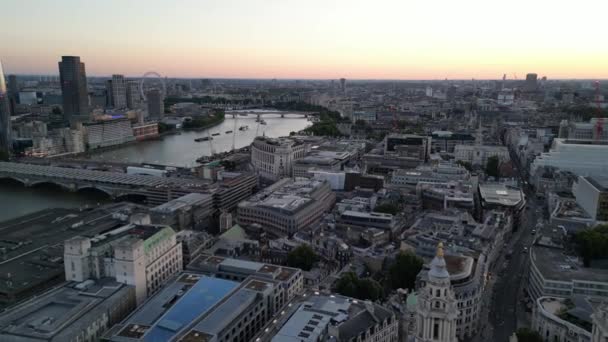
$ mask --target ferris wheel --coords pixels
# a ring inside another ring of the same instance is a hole
[[[165,81],[159,73],[152,71],[144,73],[141,79],[139,85],[140,94],[142,99],[147,99],[146,94],[146,90],[153,89],[157,89],[161,91],[162,97],[166,97],[166,86]]]

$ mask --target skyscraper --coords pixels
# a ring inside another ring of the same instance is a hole
[[[89,109],[87,83],[85,65],[80,61],[80,57],[76,56],[62,56],[61,62],[59,62],[60,80],[61,84],[64,119],[72,123],[80,121],[89,121]]]
[[[346,91],[346,80],[345,78],[341,78],[340,81],[340,88],[343,93],[347,92]]]
[[[9,153],[11,149],[11,140],[10,113],[9,98],[6,87],[2,65],[0,60],[0,154]]]
[[[127,107],[130,109],[135,109],[140,107],[140,99],[139,86],[138,82],[134,81],[128,81],[126,87],[126,95]]]
[[[123,109],[127,107],[127,101],[126,84],[123,75],[112,75],[111,92],[112,90],[112,106],[117,109]]]
[[[148,113],[149,118],[153,120],[158,120],[162,119],[164,112],[164,108],[162,94],[161,90],[156,89],[152,89],[148,91],[147,90],[146,94]]]
[[[19,102],[18,103],[19,92],[19,88],[17,79],[16,75],[9,75],[8,78],[8,93],[10,104],[10,108],[11,114],[15,114],[16,106]]]
[[[537,82],[538,76],[536,73],[527,73],[526,78],[524,86],[524,90],[528,92],[533,92],[537,90],[537,86],[538,86]]]

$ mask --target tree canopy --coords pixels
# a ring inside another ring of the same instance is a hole
[[[543,342],[543,339],[541,335],[535,331],[532,330],[528,328],[522,328],[517,330],[516,334],[518,339],[518,342]]]
[[[289,253],[287,257],[287,262],[288,266],[303,269],[301,270],[309,271],[313,267],[314,263],[318,261],[318,257],[311,247],[307,245],[300,245]]]
[[[589,267],[593,259],[608,258],[608,225],[599,225],[593,228],[580,231],[575,235],[575,241],[578,246],[578,250],[583,259],[584,267]]]
[[[499,169],[499,158],[496,156],[492,156],[487,159],[487,160],[485,172],[489,176],[497,178],[500,176]]]
[[[370,300],[374,301],[384,297],[384,291],[381,285],[376,281],[370,278],[361,279],[353,272],[345,272],[336,283],[335,288],[336,292],[342,295],[363,300]]]
[[[387,279],[389,287],[393,289],[403,288],[404,289],[414,289],[417,275],[421,270],[424,263],[422,259],[410,252],[402,252],[397,255],[394,263],[390,266]]]
[[[378,205],[374,208],[374,212],[385,213],[395,215],[399,212],[399,208],[397,205],[390,203],[385,203]]]

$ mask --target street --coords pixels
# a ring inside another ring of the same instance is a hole
[[[526,316],[523,289],[526,286],[528,254],[534,238],[532,231],[537,223],[542,217],[544,206],[542,202],[537,200],[533,191],[527,183],[527,177],[522,172],[522,168],[516,156],[512,153],[512,160],[517,167],[522,187],[526,196],[526,207],[521,215],[518,231],[514,233],[508,245],[496,264],[496,269],[492,271],[495,283],[493,287],[492,298],[489,309],[489,320],[490,326],[484,332],[483,336],[492,336],[491,340],[499,342],[508,341],[511,334],[517,330],[519,321],[525,320]],[[508,250],[512,251],[510,260],[505,259]]]

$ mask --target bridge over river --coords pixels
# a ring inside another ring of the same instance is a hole
[[[166,177],[156,177],[152,176],[100,171],[84,169],[9,162],[0,162],[0,179],[11,179],[19,182],[29,187],[44,183],[57,185],[69,191],[77,191],[85,189],[95,189],[105,193],[112,198],[117,198],[132,195],[146,197],[148,204],[159,204],[192,192],[204,192],[212,185],[209,181],[197,179]]]

